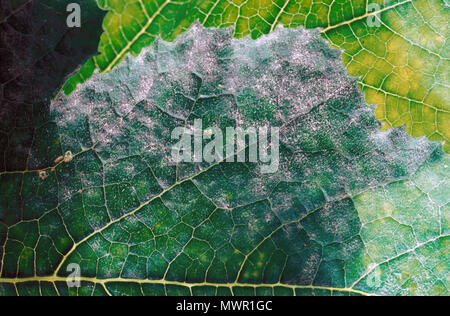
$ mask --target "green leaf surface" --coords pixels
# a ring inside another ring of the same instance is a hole
[[[42,157],[47,154],[53,155],[59,142],[55,123],[49,119],[49,104],[66,79],[80,65],[95,53],[101,31],[101,21],[104,14],[93,1],[80,1],[81,7],[86,13],[82,15],[83,23],[90,29],[69,29],[66,25],[66,5],[72,1],[20,1],[0,0],[0,168],[1,177],[0,192],[0,246],[0,256],[4,258],[4,246],[7,238],[9,222],[23,218],[22,210],[31,207],[35,202],[37,207],[43,207],[46,199],[24,202],[33,195],[34,187],[25,200],[21,198],[18,188],[14,174],[19,173],[32,175],[30,170],[48,165],[50,161],[43,160],[41,166],[30,155],[31,148]],[[30,271],[30,264],[22,262],[20,267]],[[51,144],[52,148],[51,152],[45,154],[46,144]],[[30,190],[30,184],[23,184],[24,191]],[[29,249],[24,249],[23,256],[31,255]],[[28,237],[27,245],[34,243],[33,237]],[[37,146],[36,141],[43,141],[41,144]],[[34,229],[36,225],[32,224],[29,229]],[[41,191],[41,196],[46,193]]]
[[[317,31],[278,29],[271,35],[257,40],[234,40],[230,30],[208,30],[196,25],[171,44],[158,40],[136,58],[128,57],[108,74],[96,74],[70,96],[61,96],[52,102],[50,114],[56,128],[36,134],[30,156],[38,170],[0,173],[0,248],[0,295],[350,295],[449,295],[449,156],[443,153],[440,144],[409,137],[402,128],[381,131],[372,109],[364,100],[354,78],[348,76],[340,60],[340,54],[323,41]],[[281,139],[279,172],[262,175],[259,163],[173,163],[171,156],[171,131],[178,126],[192,126],[195,119],[202,119],[203,126],[279,126]],[[82,279],[81,288],[68,288],[66,280],[68,264],[80,264]]]
[[[425,136],[431,140],[444,142],[444,150],[449,152],[450,127],[449,78],[450,66],[449,33],[448,22],[450,17],[448,4],[443,0],[368,0],[337,1],[325,0],[318,1],[290,0],[196,0],[182,1],[160,0],[128,0],[124,1],[98,0],[99,6],[108,12],[103,23],[104,32],[99,45],[100,54],[88,62],[81,71],[67,82],[65,88],[66,93],[72,92],[78,84],[84,82],[94,71],[107,72],[114,68],[129,53],[137,56],[143,48],[151,44],[159,36],[167,40],[172,40],[196,21],[208,27],[233,27],[233,35],[237,37],[249,36],[256,38],[271,32],[280,24],[289,27],[321,28],[323,36],[335,47],[344,50],[343,60],[350,74],[360,77],[360,85],[369,104],[377,105],[376,115],[386,128],[405,125],[408,133],[416,137]]]

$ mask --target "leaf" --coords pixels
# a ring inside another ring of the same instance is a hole
[[[450,16],[448,6],[442,1],[409,1],[404,5],[400,5],[391,10],[382,11],[376,18],[381,23],[381,27],[368,27],[366,19],[328,30],[324,34],[334,45],[344,49],[343,60],[350,74],[361,77],[360,84],[365,94],[367,103],[377,105],[376,116],[384,124],[384,128],[406,125],[406,129],[409,134],[416,137],[425,136],[431,140],[444,141],[444,150],[450,153],[450,119],[449,86],[450,56],[448,20]]]
[[[388,294],[395,293],[401,295],[448,295],[449,264],[448,260],[450,245],[448,236],[450,219],[448,206],[449,200],[449,184],[448,169],[449,157],[434,154],[429,161],[425,164],[414,174],[410,180],[396,182],[367,191],[353,199],[363,226],[361,236],[365,242],[367,254],[375,263],[371,263],[370,270],[364,273],[355,283],[357,289],[364,291],[372,289],[375,280],[379,280],[377,293]],[[438,186],[435,180],[441,181]],[[385,232],[380,236],[380,231]],[[433,266],[432,270],[427,268]]]
[[[66,5],[72,1],[20,1],[0,0],[0,156],[0,172],[41,168],[28,159],[30,150],[33,145],[34,137],[55,129],[55,125],[48,121],[48,108],[50,100],[57,94],[65,80],[81,64],[94,54],[101,32],[101,20],[105,14],[91,1],[80,1],[84,28],[69,29],[66,24]],[[10,207],[15,208],[13,200]],[[48,141],[57,141],[51,137]]]
[[[198,0],[184,1],[159,0],[117,1],[100,0],[99,6],[108,11],[103,24],[104,31],[99,46],[100,55],[89,61],[79,74],[70,79],[65,88],[66,93],[72,92],[78,84],[83,82],[97,69],[101,72],[109,72],[129,53],[136,55],[159,36],[167,40],[172,40],[191,25],[196,20],[208,27],[224,27],[233,26],[235,37],[244,37],[250,34],[253,39],[272,32],[279,23],[287,27],[322,28],[322,35],[336,47],[344,50],[343,59],[350,74],[360,77],[360,85],[364,92],[368,103],[377,105],[377,118],[384,123],[384,128],[407,125],[407,132],[415,137],[426,136],[429,140],[444,141],[444,150],[449,152],[450,131],[449,126],[450,114],[448,73],[450,69],[448,38],[449,8],[443,0],[417,0],[369,1],[363,0],[341,1],[318,1],[281,0],[261,1]]]
[[[58,137],[53,133],[56,125],[49,121],[48,112],[49,103],[67,78],[78,66],[95,53],[101,30],[101,21],[103,14],[92,1],[83,1],[80,6],[89,14],[83,14],[83,24],[89,28],[88,32],[84,29],[70,29],[66,28],[65,5],[71,1],[18,1],[0,0],[0,7],[0,153],[0,172],[2,176],[1,190],[0,217],[0,258],[4,258],[4,247],[8,231],[8,221],[14,221],[21,218],[20,208],[31,206],[21,204],[23,200],[15,189],[14,177],[7,176],[17,174],[17,170],[25,170],[20,173],[27,174],[32,168],[40,168],[29,155],[34,141],[42,141],[41,148],[45,153],[45,144],[50,143],[54,150]],[[11,200],[6,200],[5,196],[12,196]],[[25,255],[30,252],[24,251]]]
[[[61,96],[52,102],[51,114],[58,127],[53,131],[62,144],[46,143],[47,135],[38,133],[31,155],[37,164],[55,159],[57,146],[67,155],[44,168],[45,176],[30,171],[1,173],[0,232],[2,249],[0,293],[4,295],[183,295],[363,295],[380,294],[403,295],[448,294],[448,155],[444,155],[438,144],[409,137],[402,129],[380,130],[372,108],[365,103],[354,78],[349,77],[340,61],[341,55],[327,45],[316,31],[277,29],[272,35],[254,41],[249,39],[235,40],[229,30],[208,30],[196,25],[171,44],[159,40],[136,58],[128,57],[109,74],[96,74],[70,96]],[[204,126],[279,126],[281,142],[279,171],[273,174],[261,174],[261,163],[173,163],[171,131],[178,126],[192,126],[195,119],[201,119]],[[68,288],[66,280],[69,264],[80,264],[81,288]],[[20,217],[14,217],[6,206],[13,200],[20,200]]]

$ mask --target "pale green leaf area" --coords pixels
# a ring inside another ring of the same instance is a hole
[[[96,69],[101,72],[108,72],[121,62],[128,53],[135,55],[159,37],[171,41],[197,21],[208,27],[233,27],[233,36],[238,37],[250,36],[254,39],[271,32],[280,24],[290,28],[320,28],[324,37],[335,47],[344,51],[342,58],[350,74],[360,77],[360,84],[367,102],[377,106],[376,116],[383,123],[383,129],[406,125],[406,132],[415,137],[425,136],[431,140],[444,142],[444,151],[449,152],[450,126],[450,97],[449,92],[450,54],[448,22],[450,18],[448,3],[443,0],[338,0],[193,0],[183,1],[161,0],[98,0],[99,7],[108,11],[103,23],[104,32],[99,43],[99,54],[84,65],[80,72],[68,81],[64,88],[67,93],[73,92],[77,84],[84,82]]]
[[[52,102],[50,113],[57,126],[52,134],[37,132],[30,156],[33,162],[56,161],[40,172],[0,172],[0,295],[449,295],[449,156],[444,154],[439,143],[409,137],[402,127],[381,131],[372,107],[365,102],[356,80],[348,75],[340,60],[341,55],[322,40],[318,31],[278,28],[271,35],[256,39],[234,40],[230,29],[212,30],[196,25],[171,43],[157,41],[135,58],[128,57],[108,74],[95,74],[70,96],[62,96]],[[191,127],[195,119],[201,119],[204,126],[225,127],[276,126],[280,128],[280,167],[275,174],[261,174],[261,163],[229,163],[175,164],[170,154],[172,145],[171,132],[177,126]],[[66,283],[67,266],[72,263],[80,264],[82,287],[69,289]],[[11,200],[20,201],[12,211]]]

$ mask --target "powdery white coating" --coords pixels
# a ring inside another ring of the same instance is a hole
[[[129,56],[109,74],[96,74],[84,85],[71,95],[54,101],[51,110],[62,134],[69,135],[71,127],[87,117],[94,148],[110,172],[120,169],[127,181],[138,172],[134,165],[120,165],[119,159],[137,156],[148,165],[161,188],[168,188],[178,181],[191,177],[201,193],[182,195],[181,200],[174,201],[164,197],[165,205],[178,214],[186,205],[203,195],[216,206],[227,210],[250,207],[253,203],[267,203],[271,206],[262,216],[246,222],[245,227],[257,232],[263,227],[277,221],[286,223],[295,219],[309,218],[319,209],[322,232],[344,239],[352,237],[349,224],[337,216],[334,204],[376,185],[405,178],[415,171],[437,146],[423,139],[411,139],[401,128],[382,132],[371,107],[365,103],[354,78],[348,76],[338,53],[325,44],[317,31],[294,30],[279,28],[271,34],[254,41],[247,38],[239,40],[233,39],[230,30],[211,30],[195,25],[171,44],[159,41],[135,58]],[[175,164],[170,154],[172,145],[171,132],[175,127],[184,126],[193,132],[194,119],[201,117],[205,122],[204,127],[225,127],[274,126],[280,127],[282,144],[279,171],[274,174],[261,175],[259,166],[251,163],[219,164],[206,171],[208,164]],[[303,263],[302,281],[312,281],[321,258],[318,254],[300,255],[303,245],[293,245],[293,259]],[[318,246],[329,241],[321,241],[317,228],[299,222],[285,227],[279,232],[288,235],[301,231],[311,239],[309,244]],[[63,139],[63,147],[71,147]],[[278,189],[287,184],[288,189]]]
[[[372,109],[364,104],[353,79],[346,74],[338,53],[330,49],[321,39],[317,31],[278,29],[269,35],[254,41],[248,39],[232,40],[231,30],[207,30],[195,24],[191,29],[171,44],[159,41],[136,58],[129,57],[109,74],[94,75],[84,86],[66,99],[53,102],[52,107],[61,127],[66,127],[83,115],[89,118],[93,140],[100,152],[108,152],[109,160],[141,153],[151,159],[158,153],[161,166],[170,168],[172,164],[170,154],[170,130],[167,125],[192,127],[192,115],[209,115],[201,102],[215,103],[224,119],[231,119],[235,126],[273,125],[282,127],[282,142],[294,151],[305,150],[302,141],[305,132],[326,135],[335,151],[350,161],[353,157],[340,146],[345,129],[333,125],[332,118],[328,119],[330,101],[355,103],[353,109],[344,108],[342,116],[349,118],[347,125],[361,124],[362,118],[369,115],[374,122]],[[402,159],[409,172],[413,172],[422,157],[426,157],[429,147],[423,140],[410,140],[409,144],[419,161],[402,158],[398,155],[389,159]],[[297,155],[295,161],[303,170],[303,176],[315,177],[318,171],[325,173],[334,173],[332,166],[322,165],[308,166],[308,156]],[[366,132],[368,139],[385,153],[393,132],[382,132],[377,128],[369,128]],[[262,196],[271,188],[266,186],[268,181],[262,180],[247,187],[257,198]],[[289,166],[293,161],[282,157],[282,177],[287,181],[296,181],[296,176]],[[346,185],[346,177],[337,175],[346,188],[340,194],[329,194],[326,188],[321,187],[327,199],[341,198],[353,190]],[[311,137],[311,152],[322,151],[316,137]],[[258,117],[262,110],[268,111],[266,120]],[[129,140],[130,125],[136,125],[135,132]],[[224,96],[233,96],[233,102],[223,102]],[[217,196],[224,208],[232,206]],[[351,161],[340,167],[344,170],[351,168]],[[159,177],[166,187],[171,183],[163,177]]]

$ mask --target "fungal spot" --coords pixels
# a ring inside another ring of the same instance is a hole
[[[41,180],[45,180],[48,176],[47,172],[45,171],[39,171],[39,176]]]
[[[64,158],[64,162],[67,163],[71,161],[72,161],[73,157],[72,153],[71,151],[67,151],[65,154]]]
[[[56,158],[54,162],[56,164],[60,163],[63,159],[64,161],[64,157],[63,156],[59,156],[61,157]]]

